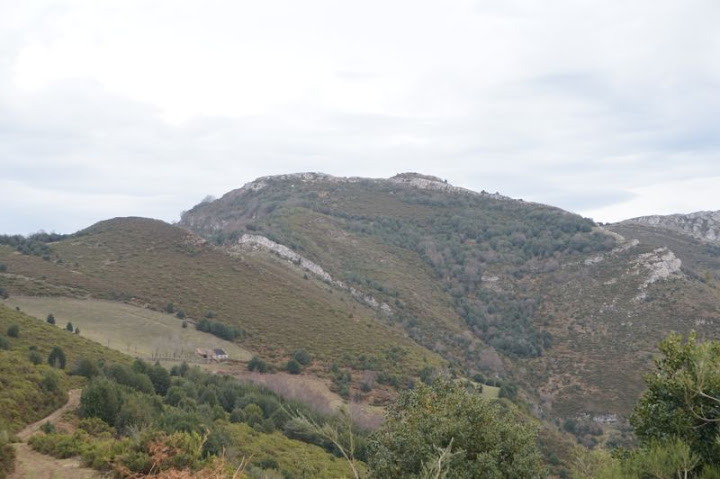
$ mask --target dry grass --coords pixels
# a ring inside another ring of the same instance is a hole
[[[192,360],[196,359],[195,348],[203,348],[216,347],[225,349],[231,359],[247,361],[253,356],[250,352],[236,344],[196,330],[192,325],[182,329],[182,321],[171,315],[121,303],[108,301],[75,299],[58,297],[42,297],[16,296],[4,301],[12,308],[18,307],[26,313],[44,321],[50,312],[55,316],[58,327],[64,328],[68,321],[81,330],[81,335],[112,349],[131,355],[144,358],[167,358]]]
[[[249,334],[243,345],[278,364],[282,364],[293,350],[304,348],[323,362],[341,361],[344,356],[356,357],[362,355],[377,357],[385,369],[405,374],[422,369],[425,359],[432,364],[443,364],[438,356],[425,350],[407,338],[404,333],[379,322],[374,311],[360,303],[349,295],[317,281],[304,279],[302,272],[283,264],[249,255],[244,258],[231,257],[182,230],[159,221],[140,219],[117,219],[98,224],[83,235],[51,245],[62,262],[44,261],[40,258],[16,254],[7,248],[0,246],[0,261],[8,265],[8,272],[0,275],[0,285],[9,289],[12,295],[27,292],[36,296],[38,289],[52,291],[48,294],[91,295],[97,298],[131,300],[158,310],[171,301],[193,318],[200,318],[208,309],[215,312],[217,321],[245,329]],[[390,361],[385,356],[386,351],[398,346],[407,352],[400,361]]]

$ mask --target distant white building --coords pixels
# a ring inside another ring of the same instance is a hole
[[[224,360],[228,359],[228,354],[223,349],[217,348],[207,349],[201,348],[197,348],[195,353],[199,356],[204,359],[214,360],[218,361],[220,360]]]

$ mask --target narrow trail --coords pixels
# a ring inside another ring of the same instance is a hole
[[[29,425],[16,435],[24,442],[15,444],[16,456],[15,470],[7,479],[96,479],[102,477],[97,471],[81,467],[80,462],[77,458],[58,459],[35,452],[26,442],[28,438],[37,433],[45,422],[54,422],[66,411],[77,408],[80,402],[81,389],[69,390],[69,398],[66,404],[46,417]]]

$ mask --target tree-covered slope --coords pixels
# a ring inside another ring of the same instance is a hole
[[[629,412],[642,387],[642,375],[659,340],[670,330],[685,332],[695,326],[703,334],[712,332],[720,303],[715,290],[686,265],[711,261],[712,252],[690,248],[674,257],[673,247],[648,237],[620,236],[576,215],[552,207],[456,188],[438,179],[415,174],[402,174],[388,180],[337,178],[317,173],[261,178],[214,201],[201,204],[183,214],[181,225],[238,254],[257,254],[260,236],[286,247],[319,267],[336,279],[388,306],[382,320],[405,329],[416,342],[444,356],[464,374],[506,378],[521,384],[541,415],[572,417],[588,413],[600,420]],[[264,250],[279,253],[276,246]]]

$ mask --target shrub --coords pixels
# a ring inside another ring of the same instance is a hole
[[[64,369],[66,364],[66,357],[64,352],[59,346],[55,346],[51,351],[48,357],[48,364],[52,366],[57,368]]]
[[[94,379],[83,391],[81,397],[81,405],[80,409],[82,417],[87,418],[97,418],[112,426],[114,426],[118,412],[122,406],[122,400],[121,393],[116,383],[104,378],[102,379]]]
[[[0,350],[8,350],[10,347],[10,343],[6,336],[0,336]]]
[[[73,332],[74,330],[73,326],[71,322],[68,322],[66,325],[65,329],[70,332]]]
[[[83,376],[87,378],[92,378],[98,375],[100,371],[96,364],[92,361],[86,358],[82,358],[76,362],[70,372],[70,374],[75,375]]]
[[[46,318],[46,322],[50,324],[55,325],[56,323],[56,321],[54,316],[51,312]]]
[[[156,363],[153,368],[148,370],[147,374],[151,381],[156,394],[164,396],[167,392],[170,387],[171,381],[170,375],[166,369],[162,367],[159,363]]]
[[[60,382],[55,372],[51,371],[47,371],[44,376],[41,385],[43,391],[50,393],[56,393],[60,391]]]
[[[28,358],[31,362],[32,364],[37,365],[41,364],[43,362],[43,358],[41,354],[37,351],[35,350],[30,350],[28,354]]]
[[[532,428],[520,423],[499,404],[487,401],[479,395],[467,391],[452,382],[436,382],[431,386],[420,384],[417,389],[403,392],[394,406],[388,411],[384,428],[374,434],[369,457],[369,461],[374,477],[409,477],[421,474],[426,466],[436,461],[441,452],[447,453],[445,468],[437,473],[452,471],[452,477],[472,478],[477,477],[511,477],[518,478],[545,477],[545,473],[536,443],[536,434]]]
[[[0,478],[6,477],[14,470],[15,464],[15,455],[16,457],[15,449],[10,442],[8,435],[3,430],[0,434]]]
[[[46,434],[49,434],[54,433],[56,429],[54,424],[49,421],[47,421],[40,426],[40,430]]]
[[[248,363],[247,367],[249,371],[256,371],[262,373],[268,372],[269,368],[268,364],[264,361],[256,356],[255,356]]]
[[[299,363],[304,366],[307,366],[312,361],[312,357],[311,356],[307,351],[303,349],[298,349],[300,350],[296,350],[293,354],[293,358]]]
[[[18,325],[16,324],[12,324],[14,325],[9,326],[7,330],[7,336],[15,338],[18,338],[19,336],[20,329]]]
[[[223,339],[231,341],[239,337],[243,337],[246,333],[240,328],[233,327],[214,321],[212,321],[206,318],[201,318],[196,324],[196,330],[203,332],[207,332]]]
[[[175,316],[179,319],[185,319],[186,317],[186,313],[182,310],[178,310],[175,314]]]
[[[288,361],[286,365],[286,369],[288,373],[293,374],[300,374],[302,370],[302,368],[299,362],[293,358]]]

